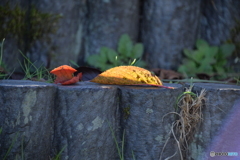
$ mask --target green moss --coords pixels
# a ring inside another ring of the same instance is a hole
[[[36,7],[32,6],[27,9],[23,9],[18,5],[12,8],[7,4],[3,6],[0,6],[0,40],[9,36],[14,38],[17,39],[18,45],[19,45],[19,49],[25,52],[30,48],[34,41],[38,39],[45,38],[49,40],[49,34],[54,33],[56,32],[57,28],[57,23],[61,17],[60,15],[51,14],[47,13],[43,13],[37,10]]]
[[[123,108],[123,113],[124,119],[128,119],[128,118],[130,114],[130,107],[127,107]]]

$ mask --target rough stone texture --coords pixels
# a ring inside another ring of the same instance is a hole
[[[200,23],[201,21],[200,30],[200,37],[206,40],[212,45],[219,45],[226,41],[229,38],[230,34],[230,30],[236,25],[236,21],[240,19],[240,10],[239,12],[240,5],[240,1],[232,0],[218,0],[216,1],[202,0],[201,5],[201,18]]]
[[[15,37],[17,36],[10,35],[5,36],[7,37],[2,37],[0,38],[5,38],[3,54],[3,61],[9,71],[20,71],[21,69],[21,65],[20,67],[19,61],[22,61],[22,57],[19,51],[19,50],[23,51],[24,47],[24,42],[23,38],[20,43],[19,41],[20,40]],[[6,0],[1,0],[0,3],[1,6],[3,6],[7,4],[12,8],[13,8],[17,5],[24,9],[27,9],[27,5],[26,1],[22,0],[10,0],[12,1]],[[0,43],[2,43],[2,40],[4,39],[0,39]]]
[[[29,159],[44,160],[48,159],[52,149],[53,123],[52,116],[53,116],[54,100],[56,89],[53,85],[39,82],[25,81],[8,81],[2,80],[0,83],[0,128],[2,129],[2,133],[0,135],[0,160],[7,154],[8,149],[12,146],[11,150],[8,155],[6,159],[23,159],[20,157],[24,157],[24,159]]]
[[[132,1],[126,0],[117,1],[111,0],[100,0],[96,1],[87,1],[87,20],[85,25],[84,34],[84,47],[83,54],[87,57],[93,54],[99,54],[100,48],[105,46],[111,48],[116,49],[118,41],[121,35],[127,33],[135,42],[137,38],[139,30],[139,0],[130,0]]]
[[[219,135],[223,125],[228,121],[229,113],[234,112],[232,109],[236,101],[240,100],[240,86],[232,85],[218,84],[206,83],[208,84],[202,83],[195,83],[194,86],[193,91],[199,93],[202,89],[206,89],[206,102],[204,108],[202,109],[203,113],[203,120],[199,129],[200,130],[196,132],[194,140],[190,147],[189,159],[193,158],[194,159],[205,159],[210,158],[210,154],[208,150],[211,145],[215,145],[213,139]],[[236,152],[236,150],[232,151],[224,150],[224,146],[222,152]],[[236,123],[235,126],[239,126]],[[225,141],[229,141],[226,138]],[[219,151],[214,151],[217,152]]]
[[[55,138],[54,142],[57,147],[57,154],[62,148],[66,147],[61,155],[62,159],[71,160],[87,159],[92,160],[98,159],[103,160],[117,159],[118,156],[115,143],[112,134],[111,127],[114,132],[118,130],[119,126],[119,105],[118,92],[117,88],[113,86],[95,85],[92,83],[83,83],[79,83],[79,85],[67,86],[58,86],[57,102],[55,110]],[[118,140],[117,132],[115,135]]]
[[[135,159],[142,160],[159,159],[165,143],[169,136],[170,128],[171,125],[174,121],[174,115],[169,115],[164,118],[164,122],[162,119],[164,115],[170,112],[174,112],[174,106],[178,96],[182,93],[183,89],[180,85],[175,85],[170,85],[177,88],[175,90],[152,87],[147,88],[145,87],[121,87],[121,96],[122,122],[122,129],[125,130],[125,148],[124,159],[129,160]],[[177,151],[176,144],[172,137],[171,137],[162,155],[162,159],[172,156]],[[178,154],[173,158],[178,160]]]
[[[7,159],[21,159],[22,155],[26,159],[46,160],[55,155],[64,149],[61,155],[61,159],[77,160],[80,159],[119,159],[117,149],[111,129],[113,130],[120,146],[124,142],[124,159],[128,160],[133,159],[133,154],[136,160],[155,159],[159,159],[161,153],[164,145],[169,136],[170,126],[175,119],[173,115],[167,115],[162,122],[163,116],[170,112],[174,111],[174,105],[178,96],[183,92],[183,86],[175,84],[165,84],[177,88],[173,90],[161,88],[141,86],[128,86],[102,85],[89,82],[82,82],[69,86],[54,85],[40,82],[26,81],[2,80],[0,83],[0,127],[3,131],[0,135],[0,160],[6,155],[7,151],[12,143],[12,148],[8,155]],[[216,152],[238,152],[240,151],[231,149],[239,147],[239,136],[238,125],[240,110],[240,86],[220,84],[196,83],[193,89],[194,92],[199,93],[204,87],[206,90],[206,101],[203,110],[203,117],[204,119],[195,135],[193,142],[190,145],[189,159],[199,160],[210,158],[209,153],[212,149]],[[177,151],[176,143],[171,136],[162,155],[162,160],[172,155]],[[179,153],[172,159],[180,159]]]
[[[196,1],[188,0],[181,0],[176,2],[175,0],[152,0],[150,1],[144,1],[142,26],[141,31],[141,36],[145,49],[145,56],[147,61],[150,68],[156,68],[158,67],[168,69],[176,69],[181,62],[182,56],[181,51],[185,48],[194,46],[197,36],[198,32],[198,28],[200,17],[200,0],[194,0]]]
[[[0,5],[3,5],[7,3],[13,8],[16,6],[20,6],[21,9],[27,11],[33,7],[35,7],[39,12],[43,13],[47,13],[53,15],[59,15],[63,17],[59,19],[58,23],[52,24],[53,27],[56,28],[56,33],[46,33],[44,36],[43,34],[41,39],[37,39],[33,42],[29,42],[29,38],[28,40],[27,37],[17,37],[13,35],[7,35],[6,40],[4,47],[4,61],[7,65],[8,69],[11,70],[20,71],[21,67],[18,62],[23,59],[18,49],[22,51],[33,62],[35,62],[36,67],[43,66],[53,68],[60,65],[65,64],[70,64],[69,60],[77,62],[78,56],[81,50],[82,32],[84,17],[86,13],[85,5],[86,1],[82,0],[77,1],[73,0],[66,1],[62,0],[61,1],[57,0],[52,1],[44,0],[31,0],[27,1],[21,0],[14,0],[10,2],[7,0],[0,1]],[[21,41],[21,45],[17,43]],[[24,23],[29,23],[29,20]],[[37,27],[36,25],[31,27]],[[39,30],[43,30],[40,27]],[[47,29],[51,31],[51,28]],[[46,28],[50,26],[46,26]],[[28,45],[31,44],[31,46]]]
[[[76,0],[71,0],[67,1],[63,0],[56,0],[48,1],[37,0],[31,1],[31,5],[36,6],[40,12],[54,14],[61,15],[62,17],[56,25],[57,30],[56,34],[50,35],[50,40],[44,39],[36,41],[36,42],[33,46],[29,51],[32,62],[38,61],[38,65],[44,64],[46,66],[53,68],[59,66],[63,64],[70,64],[69,59],[76,62],[81,49],[82,34],[83,24],[85,12],[85,5],[86,1],[82,0],[74,1]]]
[[[105,46],[116,49],[118,41],[121,35],[125,33],[129,34],[134,41],[142,41],[145,48],[145,58],[150,68],[154,68],[158,67],[168,69],[177,69],[181,62],[182,58],[182,49],[194,47],[197,38],[201,38],[205,39],[211,44],[218,45],[226,41],[229,37],[229,30],[236,26],[236,20],[240,20],[240,10],[239,12],[240,2],[237,0],[177,0],[153,0],[149,1],[139,0],[123,0],[119,1],[109,0],[99,0],[95,1],[91,0],[68,0],[70,1],[58,0],[0,0],[0,6],[8,3],[13,7],[17,5],[24,9],[29,9],[34,6],[43,13],[58,14],[63,15],[59,22],[53,26],[58,28],[56,34],[43,35],[48,38],[37,39],[29,49],[29,43],[26,37],[17,39],[15,34],[6,36],[5,46],[3,58],[5,63],[10,71],[14,70],[18,71],[22,69],[17,60],[23,60],[18,50],[19,49],[31,59],[38,66],[42,65],[52,68],[64,64],[69,64],[69,60],[78,61],[79,65],[83,65],[87,57],[90,55],[99,53],[101,47]]]
[[[228,153],[228,156],[234,155],[236,156],[229,157],[226,159],[235,160],[236,160],[240,158],[239,150],[240,146],[240,131],[238,125],[240,121],[240,98],[234,105],[229,112],[228,116],[227,117],[227,121],[224,122],[219,133],[219,135],[214,137],[213,142],[207,153],[209,153],[213,151],[216,152],[221,153],[221,152],[225,153],[229,151],[233,153],[234,152],[236,153],[232,154]],[[225,160],[226,158],[226,156],[218,156],[212,157],[208,156],[208,159],[211,160]]]

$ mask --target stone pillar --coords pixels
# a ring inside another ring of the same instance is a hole
[[[0,83],[0,128],[2,131],[0,135],[0,159],[19,159],[31,159],[44,160],[49,159],[52,150],[53,126],[53,112],[56,88],[54,85],[45,83],[29,81],[2,80]]]
[[[118,155],[116,145],[114,141],[114,137],[112,134],[112,129],[118,142],[119,138],[118,139],[119,120],[119,103],[118,92],[117,88],[112,86],[98,85],[91,83],[90,84],[86,83],[80,83],[80,85],[66,86],[58,86],[57,103],[55,109],[55,136],[54,143],[56,147],[57,153],[61,150],[64,149],[61,155],[61,159],[70,160],[88,159],[111,160],[117,159]]]
[[[45,35],[45,38],[37,40],[29,50],[29,54],[33,62],[37,61],[38,65],[45,64],[43,65],[52,68],[65,64],[70,64],[70,60],[77,62],[78,56],[79,56],[82,45],[81,46],[83,35],[83,25],[86,8],[86,1],[82,0],[77,1],[73,0],[66,1],[62,0],[55,0],[49,1],[36,0],[31,1],[31,5],[35,6],[39,11],[43,13],[47,13],[53,15],[61,16],[61,18],[51,26],[56,29],[56,33],[50,33],[47,35]],[[50,31],[53,28],[49,28]]]
[[[141,31],[141,38],[145,48],[145,56],[149,66],[149,68],[153,68],[176,69],[180,65],[182,58],[182,52],[184,48],[195,46],[194,45],[197,38],[197,34],[200,17],[200,0],[194,0],[196,1],[188,0],[181,0],[177,1],[171,0],[152,0],[150,1],[143,1],[143,15]]]
[[[232,112],[237,112],[236,108],[237,107],[233,108],[234,104],[240,99],[240,86],[232,85],[221,84],[203,83],[195,83],[194,86],[193,91],[199,94],[201,90],[204,89],[206,90],[206,102],[204,108],[202,109],[203,115],[203,120],[198,131],[196,133],[193,142],[189,146],[189,159],[211,159],[209,150],[213,146],[218,142],[214,141],[219,135],[225,131],[223,127],[228,123],[231,118]],[[221,150],[214,152],[238,152],[234,151],[224,150],[224,145]],[[235,140],[239,142],[239,137],[236,135]],[[228,139],[225,137],[226,144]],[[239,124],[235,124],[236,127]],[[220,159],[217,156],[216,159]],[[231,136],[231,134],[228,135]],[[234,128],[233,129],[234,132]]]
[[[126,0],[117,1],[111,0],[103,0],[93,1],[89,0],[87,3],[87,18],[86,25],[84,31],[84,38],[83,36],[84,44],[84,50],[82,50],[86,59],[90,55],[99,53],[101,47],[109,47],[116,50],[119,39],[122,34],[129,34],[133,41],[137,40],[139,29],[139,0],[130,0],[132,1]]]
[[[175,112],[174,106],[176,102],[178,96],[182,93],[183,89],[180,85],[176,85],[172,84],[171,86],[177,89],[167,89],[152,87],[121,87],[121,97],[122,123],[122,129],[125,130],[124,141],[125,145],[124,154],[124,159],[129,160],[135,159],[140,160],[152,159],[156,160],[160,158],[161,153],[163,150],[162,159],[172,156],[175,152],[179,153],[174,140],[169,134],[171,126],[171,124],[175,121],[174,116],[170,114],[163,119],[163,116],[170,112]],[[169,137],[169,140],[164,150],[163,149],[166,142]],[[177,153],[174,159],[180,158]]]
[[[227,41],[226,40],[230,38],[230,32],[235,26],[236,28],[236,22],[239,21],[240,17],[240,12],[239,10],[240,6],[240,2],[238,1],[230,0],[223,0],[213,1],[203,0],[201,3],[201,14],[200,33],[200,37],[206,40],[209,44],[214,45],[218,45],[222,44]]]

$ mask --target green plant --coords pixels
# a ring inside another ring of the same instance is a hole
[[[108,69],[114,67],[122,65],[135,65],[140,67],[144,67],[146,64],[145,62],[141,60],[141,58],[143,54],[143,46],[141,43],[137,43],[134,45],[132,41],[128,35],[127,34],[123,34],[120,38],[118,45],[117,52],[114,50],[110,48],[106,47],[102,47],[100,50],[100,54],[94,55],[89,56],[87,59],[87,63],[102,70],[103,71]]]
[[[117,151],[118,151],[118,155],[120,160],[124,160],[124,152],[125,138],[125,130],[123,130],[122,140],[120,144],[122,145],[120,146],[117,139],[117,138],[113,129],[110,124],[109,122],[109,127],[111,131],[112,135],[113,138],[116,145]],[[134,160],[136,159],[134,153],[132,149],[132,156],[133,160]]]
[[[24,64],[20,63],[20,64],[25,74],[24,80],[25,79],[27,79],[39,81],[43,81],[47,80],[47,82],[53,82],[53,79],[50,73],[45,67],[41,66],[40,67],[36,67],[33,62],[31,62],[29,58],[26,56],[20,51],[19,51],[24,58],[23,63]]]
[[[3,45],[5,40],[4,38],[0,46],[1,49],[0,54],[0,67],[3,67],[3,63],[2,59],[3,53]]]
[[[128,118],[130,115],[130,107],[127,107],[123,108],[123,113],[124,119],[128,119]]]
[[[72,65],[76,67],[80,67],[77,63],[72,60],[69,60],[69,61]]]
[[[187,77],[191,76],[195,76],[199,73],[203,73],[207,74],[211,76],[217,75],[224,76],[229,70],[230,69],[226,68],[227,61],[227,57],[228,57],[232,54],[235,49],[235,45],[231,44],[224,44],[218,47],[219,46],[211,46],[205,41],[201,39],[198,39],[196,43],[196,50],[185,49],[183,50],[184,54],[187,57],[183,60],[183,64],[179,67],[178,71],[185,74]]]
[[[13,139],[12,140],[12,141],[7,151],[7,152],[4,157],[3,160],[6,160],[10,152],[13,147],[13,146],[15,143],[18,137],[19,133],[17,132]]]
[[[162,151],[160,155],[160,159],[162,159],[162,156],[166,146],[169,142],[170,137],[173,136],[178,148],[180,157],[181,160],[186,159],[187,159],[188,154],[190,147],[189,147],[193,140],[193,138],[199,126],[203,119],[202,108],[206,99],[205,94],[206,96],[206,92],[205,89],[201,90],[200,94],[196,94],[192,91],[193,85],[193,79],[191,79],[189,88],[186,88],[185,92],[181,93],[178,97],[174,106],[175,110],[174,112],[170,112],[166,114],[162,117],[162,121],[163,121],[165,117],[172,114],[175,115],[175,119],[173,123],[171,123],[171,127],[169,132],[167,136],[167,139],[163,147]],[[166,159],[170,159],[177,155],[177,150],[174,154],[166,158]]]
[[[3,47],[5,39],[3,39],[1,44],[0,45],[1,50],[0,51],[0,79],[4,79],[8,77],[8,74],[5,73],[6,69],[5,70],[6,67],[3,61],[3,57],[2,59],[3,55]]]
[[[58,153],[55,157],[50,160],[61,160],[61,157],[60,157],[63,151],[66,149],[67,145],[65,145]]]
[[[236,77],[234,77],[234,80],[236,80],[236,85],[239,85],[240,83],[240,76]]]
[[[112,134],[112,136],[116,145],[116,146],[120,160],[124,160],[124,143],[125,137],[124,139],[125,133],[125,129],[123,132],[122,143],[121,141],[122,145],[121,143],[121,148],[120,148],[116,135],[115,137],[115,133],[113,129],[110,125],[109,123],[109,125],[110,129]]]

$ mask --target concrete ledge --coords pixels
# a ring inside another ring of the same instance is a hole
[[[167,138],[171,123],[175,120],[173,116],[168,116],[162,122],[162,117],[167,113],[174,111],[174,104],[177,98],[183,91],[183,86],[174,84],[167,84],[177,88],[173,90],[161,88],[140,86],[131,86],[101,85],[89,82],[83,82],[70,86],[65,86],[29,81],[2,80],[0,83],[0,126],[2,129],[0,136],[0,158],[3,158],[12,144],[12,148],[7,159],[18,159],[22,156],[26,159],[46,160],[58,153],[64,148],[64,150],[61,155],[61,159],[77,160],[79,159],[97,159],[106,160],[119,158],[114,139],[112,135],[112,129],[120,145],[124,133],[124,159],[128,160],[133,159],[133,154],[136,159],[159,159],[164,144]],[[223,120],[226,121],[229,114],[236,101],[240,98],[240,86],[216,84],[195,84],[193,91],[199,94],[201,89],[207,89],[207,100],[203,112],[204,120],[196,134],[194,140],[190,146],[191,150],[189,157],[195,159],[207,158],[209,155],[208,147],[212,145],[212,140],[218,135],[222,128],[223,124]],[[170,139],[163,153],[163,158],[169,157],[177,150],[173,139]],[[174,159],[180,159],[177,155]]]

